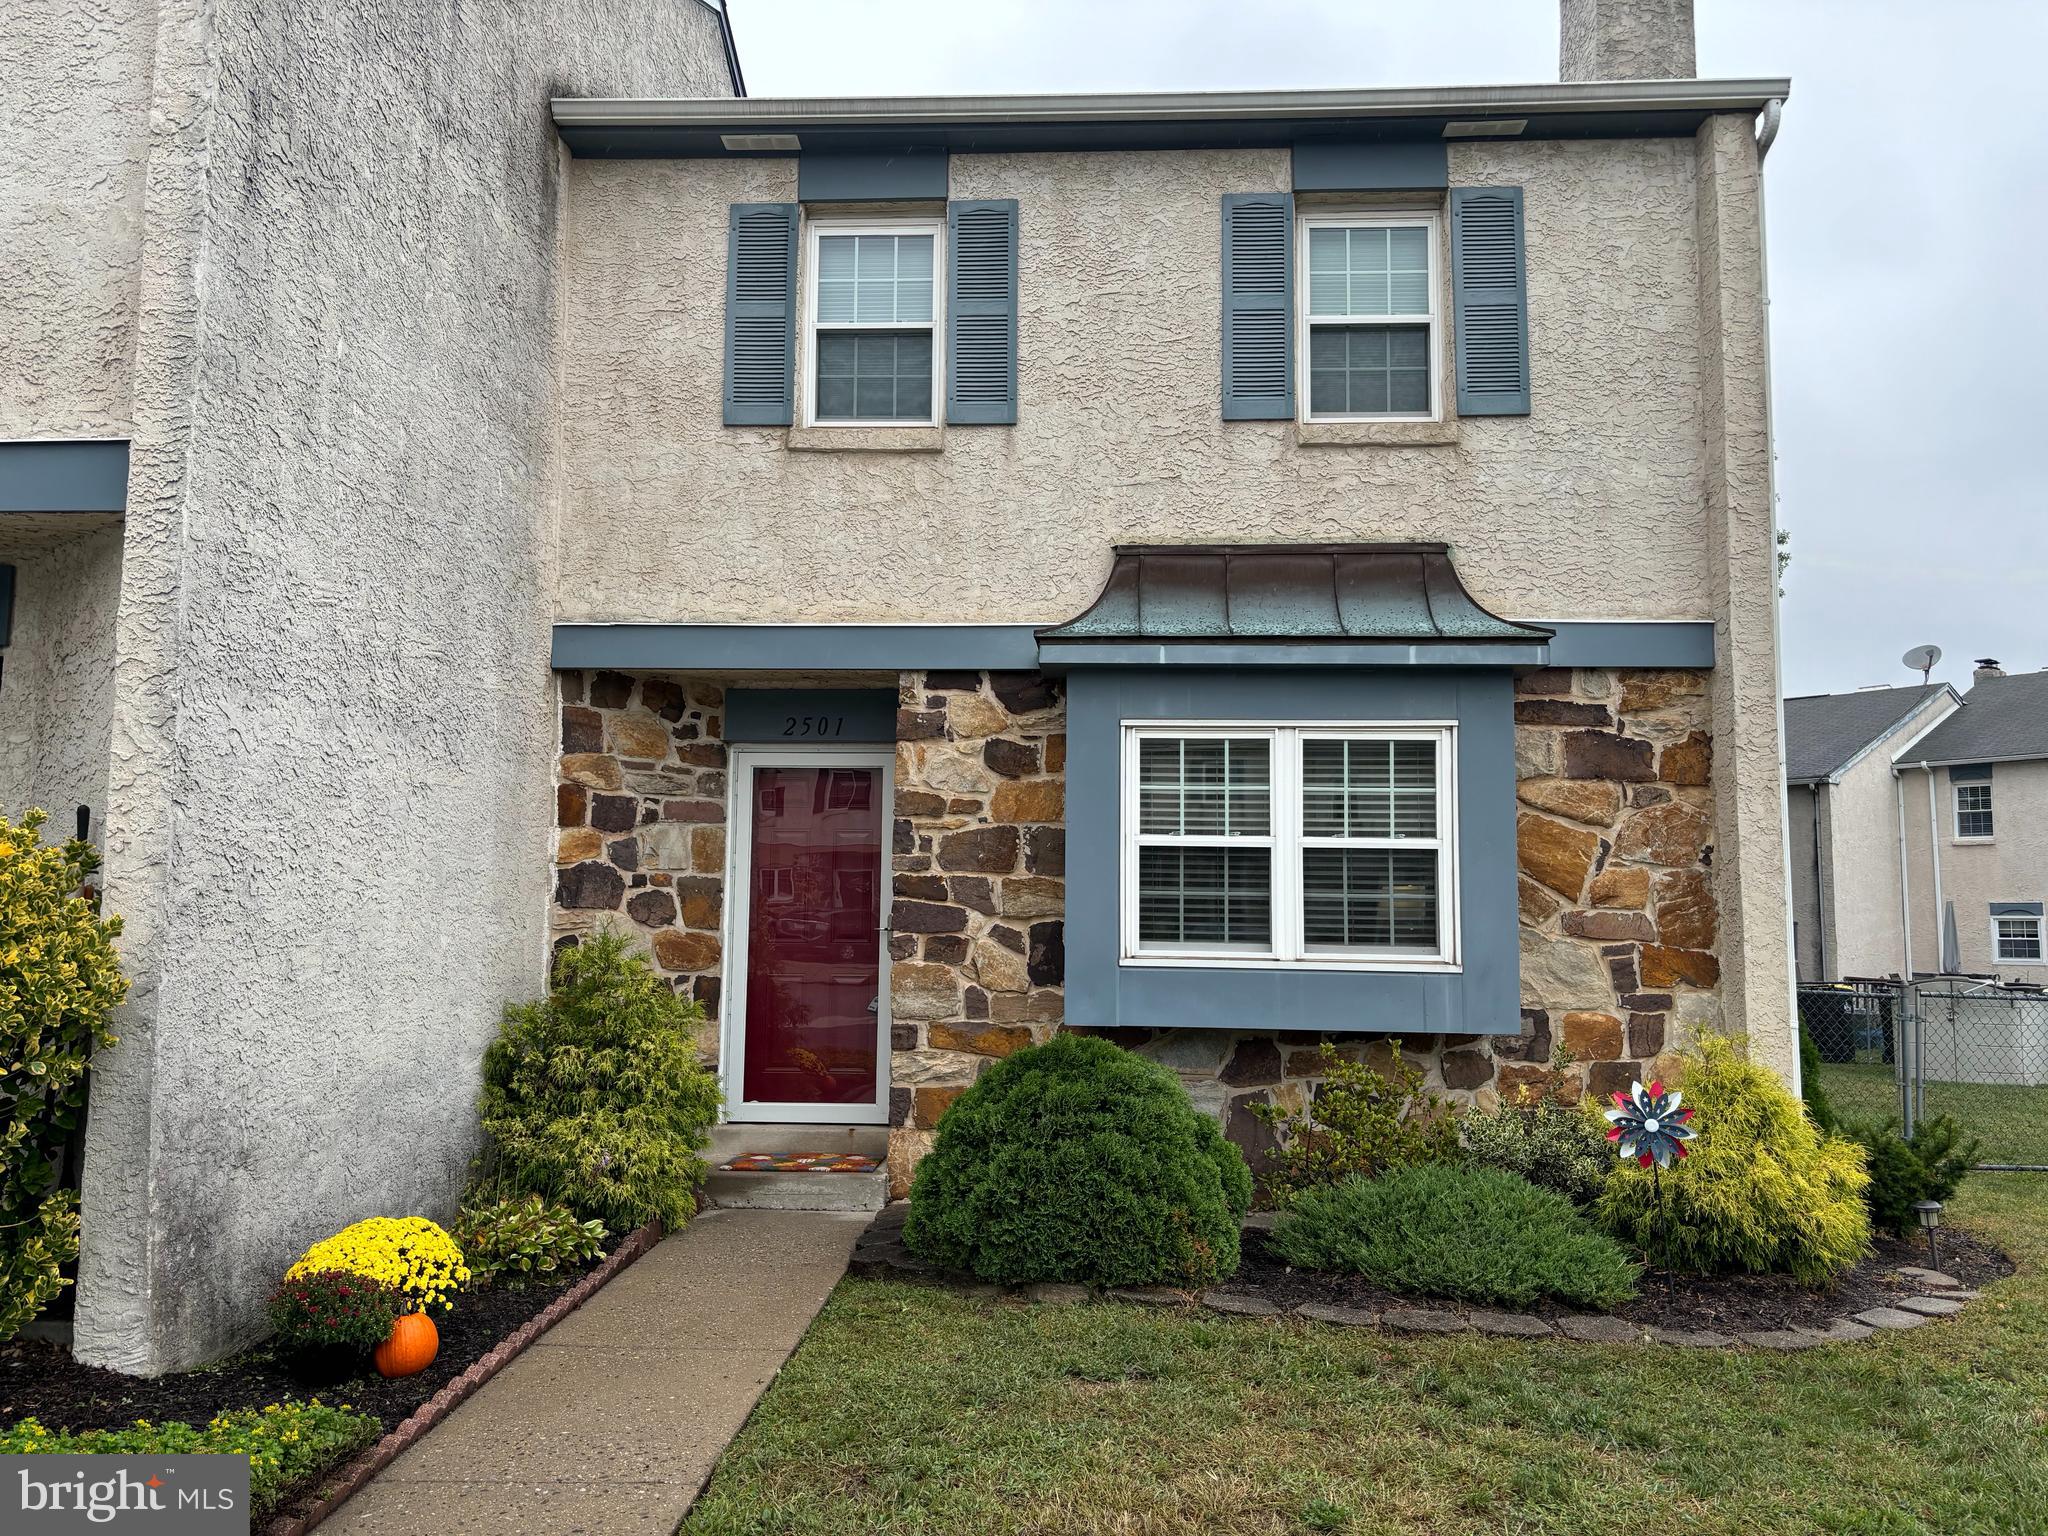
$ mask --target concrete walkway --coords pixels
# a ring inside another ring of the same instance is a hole
[[[714,1465],[838,1281],[869,1214],[756,1210],[710,1210],[652,1250],[520,1356],[336,1512],[322,1529],[358,1536],[556,1536],[560,1533],[671,1533],[692,1504]]]

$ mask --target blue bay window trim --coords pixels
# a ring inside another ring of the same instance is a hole
[[[1089,669],[1074,671],[1068,682],[1066,1020],[1080,1026],[1512,1034],[1520,1029],[1511,670],[1315,670]],[[1457,866],[1461,908],[1461,967],[1457,972],[1319,970],[1311,963],[1236,968],[1125,963],[1121,960],[1121,770],[1124,721],[1174,719],[1320,723],[1449,720],[1457,721]]]
[[[1292,150],[1292,184],[1294,192],[1321,191],[1442,190],[1448,186],[1448,146],[1440,139],[1433,141],[1354,143],[1296,143]]]
[[[130,447],[125,439],[0,441],[0,513],[125,513]]]
[[[945,150],[912,150],[880,153],[800,153],[798,157],[798,199],[803,203],[915,200],[936,201],[947,198],[949,183],[949,156]]]

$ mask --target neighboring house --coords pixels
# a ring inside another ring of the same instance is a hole
[[[1903,895],[1915,971],[1940,968],[1944,927],[1952,910],[1960,970],[2012,982],[2048,984],[2048,935],[2044,935],[2044,903],[2048,903],[2048,671],[2008,675],[1989,660],[1980,662],[1960,707],[1900,754],[1898,765],[1908,880]]]
[[[540,986],[545,947],[621,926],[705,1009],[731,1117],[781,1139],[884,1126],[899,1189],[952,1101],[983,1067],[1062,1026],[1094,1029],[1168,1064],[1256,1159],[1268,1145],[1254,1106],[1306,1102],[1324,1037],[1382,1060],[1388,1034],[1458,1103],[1544,1081],[1560,1046],[1572,1090],[1623,1087],[1696,1026],[1746,1032],[1759,1059],[1792,1076],[1759,141],[1775,133],[1786,81],[1694,81],[1689,3],[1565,0],[1564,83],[1511,88],[776,102],[724,96],[717,28],[666,5],[562,64],[529,38],[485,40],[518,78],[563,78],[550,141],[530,96],[491,87],[432,113],[394,69],[337,154],[361,202],[312,228],[266,113],[337,111],[327,70],[298,68],[307,96],[249,100],[247,58],[156,111],[157,132],[200,135],[147,158],[190,220],[226,219],[206,266],[132,250],[145,295],[168,281],[188,302],[138,326],[121,600],[98,719],[111,711],[107,894],[129,916],[138,994],[91,1106],[80,1352],[134,1369],[184,1363],[235,1342],[291,1247],[372,1207],[446,1209],[461,1181],[476,1060],[500,1002]],[[441,144],[454,116],[475,159],[396,164],[400,146]]]
[[[1900,751],[1958,707],[1959,697],[1945,683],[1788,698],[1784,703],[1787,814],[1797,977],[1803,983],[1898,973],[1903,959],[1904,908],[1899,897],[1900,855],[1895,759]]]

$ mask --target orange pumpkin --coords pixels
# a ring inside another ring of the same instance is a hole
[[[388,1378],[403,1377],[418,1373],[432,1363],[438,1352],[438,1332],[431,1318],[422,1311],[398,1317],[394,1322],[390,1336],[374,1350],[374,1363],[379,1373]]]

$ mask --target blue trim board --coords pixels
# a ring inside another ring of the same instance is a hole
[[[1512,1034],[1520,1029],[1512,695],[1509,671],[1259,672],[1145,669],[1089,670],[1072,674],[1067,693],[1066,1021],[1077,1026]],[[1458,874],[1461,891],[1462,970],[1450,973],[1144,966],[1120,964],[1120,764],[1123,721],[1172,718],[1331,721],[1454,720],[1458,721]]]
[[[0,442],[0,513],[123,513],[126,509],[129,449],[127,440],[39,440]]]
[[[943,150],[887,153],[798,154],[798,200],[803,203],[902,200],[945,200],[949,190],[949,157]]]
[[[1948,778],[1951,784],[1992,782],[1994,775],[1992,763],[1953,764],[1949,765],[1947,771]]]
[[[780,743],[794,745],[859,744],[896,744],[898,691],[891,687],[862,689],[768,689],[734,688],[726,690],[723,739],[730,744]]]
[[[2028,916],[2039,917],[2043,915],[2043,903],[2038,901],[2030,902],[1995,902],[1989,904],[1991,914],[1994,918],[2004,916]]]
[[[1025,624],[555,624],[550,664],[559,671],[601,668],[731,673],[758,671],[844,672],[943,669],[1022,670],[1143,665],[1256,667],[1262,672],[1296,666],[1535,667],[1617,667],[1706,668],[1714,665],[1714,628],[1710,622],[1543,621],[1556,635],[1545,645],[1477,645],[1179,644],[1169,647],[1037,641],[1037,627]]]
[[[1292,187],[1294,191],[1442,190],[1448,186],[1448,145],[1440,138],[1433,141],[1362,143],[1296,143],[1292,150]]]

